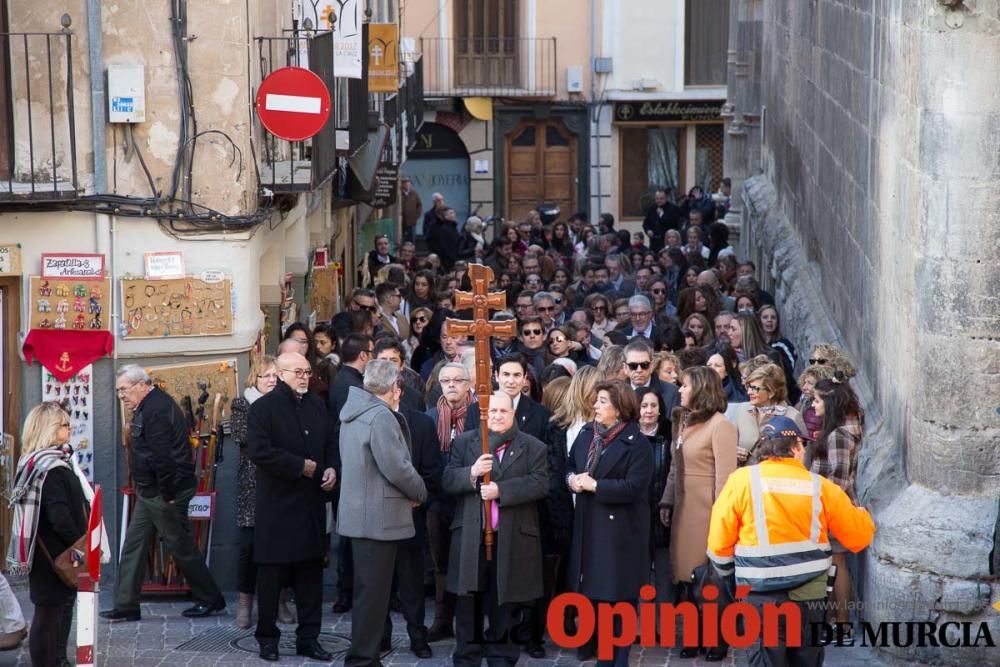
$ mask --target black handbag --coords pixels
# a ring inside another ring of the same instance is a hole
[[[734,577],[722,577],[716,570],[713,565],[709,563],[695,567],[692,572],[691,579],[693,596],[700,604],[705,601],[703,594],[705,586],[712,585],[718,590],[718,596],[714,602],[722,607],[734,602]]]

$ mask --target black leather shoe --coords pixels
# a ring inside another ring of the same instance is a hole
[[[333,659],[333,655],[322,647],[317,640],[313,639],[297,644],[296,651],[297,655],[320,661],[331,662]]]
[[[727,656],[728,652],[728,648],[723,648],[716,647],[706,650],[705,662],[722,662]]]
[[[337,600],[333,603],[332,612],[335,614],[343,614],[351,610],[352,604],[351,599],[338,596]]]
[[[278,644],[269,642],[270,643],[261,643],[259,650],[259,657],[264,660],[269,661],[278,661],[280,658],[278,650]]]
[[[544,659],[546,656],[546,651],[543,644],[535,642],[531,642],[525,645],[525,651],[531,658],[538,659]]]
[[[433,653],[431,648],[427,641],[422,639],[417,639],[415,640],[411,640],[410,647],[411,652],[419,659],[428,659],[433,657]]]
[[[125,622],[135,622],[141,620],[141,614],[139,610],[125,610],[112,609],[99,612],[100,617],[110,621]]]
[[[685,659],[694,658],[698,656],[699,652],[699,647],[683,647],[680,651],[679,657]]]
[[[216,612],[225,610],[226,605],[225,600],[221,599],[213,603],[199,603],[190,608],[183,611],[182,616],[189,618],[197,618],[206,617]]]

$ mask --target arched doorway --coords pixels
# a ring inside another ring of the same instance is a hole
[[[505,146],[508,181],[506,185],[507,199],[505,211],[510,219],[519,220],[542,203],[557,204],[566,216],[576,210],[577,194],[577,138],[558,118],[542,119],[526,118],[521,121],[515,129],[506,136]]]
[[[410,151],[401,171],[401,176],[409,176],[423,204],[424,213],[431,208],[433,193],[442,193],[447,205],[456,210],[458,220],[464,221],[469,214],[470,196],[469,154],[460,137],[452,129],[437,123],[425,122],[417,136],[416,146]],[[421,237],[424,233],[422,219],[417,225],[417,234]]]

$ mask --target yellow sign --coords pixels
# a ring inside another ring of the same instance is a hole
[[[21,251],[20,244],[6,244],[0,246],[0,275],[21,275]]]
[[[369,25],[368,56],[368,92],[396,93],[398,89],[400,74],[398,25],[394,23],[383,24],[373,23]]]

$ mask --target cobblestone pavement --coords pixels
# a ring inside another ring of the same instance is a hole
[[[229,606],[226,612],[203,619],[185,619],[180,612],[191,605],[190,601],[143,601],[140,623],[116,623],[100,622],[99,665],[110,667],[180,667],[206,667],[220,665],[265,665],[256,655],[257,646],[250,630],[240,630],[232,624],[236,604],[234,594],[227,597]],[[399,614],[393,614],[393,650],[384,657],[383,664],[397,666],[441,667],[452,664],[450,656],[454,643],[449,641],[432,644],[435,658],[420,661],[409,651],[404,622]],[[706,665],[747,665],[743,651],[732,651],[727,659],[720,663],[707,663],[701,658],[693,660],[679,658],[677,650],[659,649],[641,649],[637,647],[632,650],[630,664],[634,666],[669,666],[702,667]],[[343,664],[343,655],[349,646],[350,630],[350,613],[338,616],[331,614],[328,601],[325,605],[322,642],[337,658],[333,664]],[[827,650],[826,665],[880,667],[896,664],[864,648],[833,648]],[[549,642],[547,659],[537,660],[523,656],[518,665],[522,667],[550,667],[581,664],[572,650],[559,650]],[[322,664],[294,656],[294,626],[282,626],[283,634],[280,665],[313,665]],[[30,666],[26,641],[18,651],[0,653],[0,667]],[[31,608],[26,583],[11,581],[30,625]],[[582,665],[593,666],[596,662],[590,661]]]

